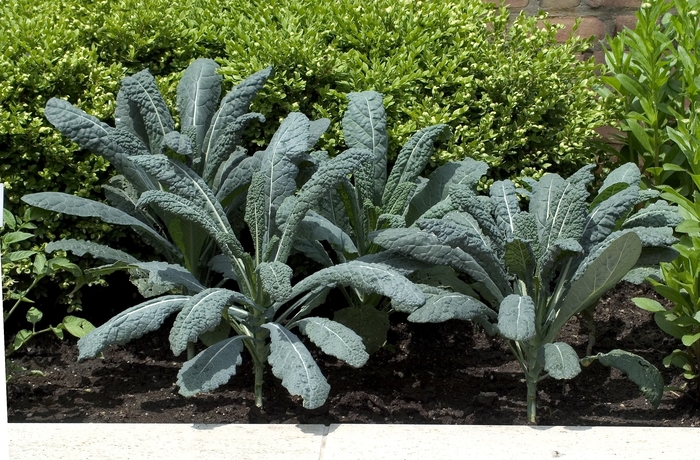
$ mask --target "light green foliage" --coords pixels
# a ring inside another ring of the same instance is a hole
[[[270,87],[263,92],[253,108],[275,122],[294,110],[333,120],[332,132],[321,141],[321,147],[335,153],[341,140],[339,122],[346,103],[345,93],[372,89],[384,94],[392,127],[388,134],[392,152],[422,126],[448,123],[456,133],[447,150],[439,155],[438,162],[471,156],[488,162],[500,176],[535,175],[544,170],[564,170],[593,157],[585,143],[594,128],[605,123],[603,113],[590,90],[594,64],[574,58],[590,44],[574,38],[562,45],[556,44],[553,28],[537,29],[536,18],[521,17],[508,29],[509,14],[479,0],[413,3],[394,0],[363,2],[356,0],[322,3],[309,0],[277,0],[262,4],[248,0],[122,0],[86,2],[71,0],[5,0],[1,6],[0,69],[0,150],[5,168],[2,175],[12,211],[19,212],[19,198],[26,193],[53,190],[95,198],[109,173],[105,159],[79,149],[47,127],[41,112],[49,96],[63,97],[102,120],[113,115],[120,79],[147,66],[163,90],[169,106],[175,105],[179,75],[195,57],[205,56],[219,61],[227,88],[259,69],[272,65],[278,70]],[[77,221],[74,227],[57,230],[60,223],[50,220],[39,236],[101,239],[109,229],[91,221]],[[275,129],[252,133],[260,144],[268,140]],[[124,236],[117,231],[110,238]]]
[[[523,369],[528,392],[528,420],[535,424],[537,383],[544,378],[571,379],[581,371],[578,355],[570,345],[555,341],[565,324],[573,317],[592,307],[602,295],[626,276],[636,275],[675,258],[673,227],[681,221],[676,208],[660,201],[635,212],[635,206],[646,200],[639,188],[641,177],[634,164],[627,164],[611,173],[598,197],[588,202],[588,187],[593,178],[588,165],[566,179],[552,173],[530,183],[528,210],[521,209],[514,184],[510,180],[493,182],[489,197],[478,197],[472,187],[452,183],[449,195],[418,219],[412,227],[380,230],[373,235],[373,242],[397,257],[403,256],[426,264],[447,266],[434,276],[426,276],[434,267],[412,272],[409,278],[416,280],[426,296],[426,305],[410,311],[409,321],[436,322],[452,319],[467,319],[477,322],[490,334],[499,334],[506,342]],[[587,358],[586,365],[597,359],[604,365],[618,368],[626,372],[653,404],[658,405],[663,386],[659,372],[643,359],[625,352],[612,352]],[[445,273],[446,269],[461,274],[457,280]]]
[[[644,298],[636,298],[632,301],[639,307],[654,313],[654,318],[657,324],[663,331],[681,341],[683,347],[675,350],[664,359],[664,364],[668,367],[672,365],[682,369],[684,377],[690,380],[691,388],[696,395],[700,395],[700,386],[698,382],[700,378],[700,237],[696,234],[690,236],[684,236],[674,248],[680,253],[679,257],[672,262],[662,264],[662,281],[651,280],[657,293],[664,297],[672,303],[672,307],[668,309],[655,300]]]
[[[603,80],[612,87],[620,125],[626,136],[625,144],[620,153],[620,158],[640,165],[654,185],[666,185],[678,190],[682,196],[690,197],[694,190],[700,189],[700,181],[694,176],[683,174],[684,170],[696,175],[700,174],[700,161],[698,145],[700,98],[700,62],[697,57],[700,29],[698,10],[700,3],[696,0],[655,0],[644,3],[638,12],[635,30],[626,29],[608,42],[606,57],[608,73]]]
[[[303,114],[295,112],[283,120],[266,149],[249,157],[236,133],[249,121],[265,119],[260,115],[247,113],[251,101],[271,73],[271,68],[255,73],[219,101],[221,80],[216,62],[199,58],[188,67],[178,86],[179,133],[175,129],[166,104],[148,70],[126,78],[118,95],[115,128],[58,99],[50,99],[45,113],[51,122],[73,141],[108,158],[121,175],[115,177],[109,205],[63,193],[45,192],[23,196],[26,203],[56,212],[95,217],[109,223],[131,227],[166,258],[168,262],[143,262],[124,252],[94,242],[71,239],[50,243],[53,248],[89,255],[108,263],[89,272],[104,273],[126,269],[143,296],[156,296],[173,290],[178,293],[151,299],[120,314],[79,340],[79,360],[94,357],[108,345],[124,343],[161,327],[168,315],[178,312],[169,335],[171,349],[176,356],[187,350],[188,360],[179,373],[177,382],[185,396],[216,389],[234,375],[244,346],[254,362],[256,404],[261,407],[263,371],[267,362],[290,393],[302,395],[305,407],[316,408],[324,403],[330,387],[304,344],[290,330],[296,326],[323,350],[356,367],[364,364],[368,357],[361,340],[353,331],[333,321],[305,317],[324,300],[326,292],[337,284],[387,297],[416,308],[424,303],[424,296],[404,276],[388,267],[356,261],[325,268],[292,286],[293,269],[286,262],[304,217],[328,191],[335,190],[373,156],[369,150],[353,148],[321,163],[308,152],[329,124],[324,120],[312,122]],[[234,229],[230,222],[246,222],[253,244],[244,246],[239,226]],[[211,347],[194,356],[194,345],[198,340]],[[300,170],[308,168],[304,183]]]
[[[28,296],[43,278],[53,278],[60,272],[68,272],[75,278],[81,280],[81,284],[87,281],[80,267],[64,257],[56,255],[48,258],[46,252],[35,246],[25,250],[21,246],[22,242],[28,243],[34,236],[33,232],[38,228],[33,222],[32,210],[28,209],[22,218],[15,216],[7,209],[3,209],[3,227],[0,233],[1,245],[2,289],[5,305],[11,305],[3,314],[3,322],[7,322],[10,317],[23,303],[35,304]],[[65,316],[61,322],[55,326],[51,325],[38,331],[37,326],[44,314],[34,306],[29,306],[26,313],[26,319],[31,325],[31,330],[23,329],[17,332],[4,354],[9,356],[26,344],[30,339],[42,333],[53,332],[59,339],[63,339],[65,331],[78,338],[82,337],[94,328],[87,320],[71,315]],[[7,276],[13,272],[27,274],[31,279],[31,284],[24,286],[15,285],[13,276]],[[8,380],[12,374],[8,374]]]

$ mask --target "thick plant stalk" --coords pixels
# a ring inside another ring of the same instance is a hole
[[[537,394],[537,379],[533,379],[528,376],[526,386],[527,384],[527,419],[529,424],[536,425]]]

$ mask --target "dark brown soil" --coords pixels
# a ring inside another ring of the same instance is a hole
[[[246,360],[228,384],[211,393],[189,398],[180,396],[174,383],[183,357],[174,358],[168,348],[167,327],[124,346],[107,349],[103,358],[78,363],[75,341],[59,342],[53,337],[37,337],[26,349],[13,355],[14,362],[31,370],[40,370],[44,375],[15,375],[7,385],[9,422],[254,423],[313,423],[526,424],[525,385],[517,363],[500,341],[490,338],[467,322],[451,321],[443,324],[411,325],[399,314],[393,316],[388,346],[372,356],[366,366],[357,370],[319,353],[314,353],[332,388],[327,403],[316,411],[303,409],[298,398],[290,396],[270,371],[266,374],[263,411],[253,404],[251,365]],[[636,385],[617,372],[595,363],[570,382],[547,379],[540,384],[538,423],[551,425],[700,426],[700,411],[694,399],[678,392],[666,392],[659,408],[654,410],[641,395]],[[676,347],[676,342],[660,331],[649,314],[635,307],[628,299],[637,296],[654,296],[653,289],[622,284],[600,302],[596,311],[597,339],[595,353],[618,348],[639,354],[660,368],[667,385],[682,385],[677,369],[664,369],[661,359]],[[586,354],[587,328],[574,319],[559,338],[573,345],[581,357]]]

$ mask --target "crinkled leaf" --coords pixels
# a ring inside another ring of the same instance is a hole
[[[494,205],[494,213],[497,223],[504,234],[508,237],[512,236],[515,229],[515,219],[520,210],[515,187],[513,183],[508,179],[503,181],[497,181],[492,184],[489,190],[491,200]]]
[[[165,186],[169,192],[191,201],[202,212],[206,213],[221,231],[232,233],[232,229],[228,221],[224,210],[205,182],[192,170],[185,165],[161,155],[138,156],[131,159]]]
[[[113,262],[120,261],[129,264],[139,263],[139,260],[124,252],[107,246],[89,241],[85,241],[72,239],[54,241],[46,245],[45,252],[50,253],[56,251],[67,251],[81,257],[87,254],[91,255],[96,258],[109,262]]]
[[[204,287],[188,270],[179,265],[156,261],[151,262],[141,262],[130,264],[141,270],[145,270],[148,274],[147,280],[142,280],[142,285],[139,290],[147,288],[147,285],[157,286],[161,286],[168,290],[178,287],[184,287],[187,291],[195,293],[202,291]]]
[[[228,175],[222,176],[221,184],[216,193],[217,199],[221,202],[223,206],[228,206],[231,201],[237,196],[246,191],[252,179],[254,173],[259,170],[261,164],[263,153],[260,152],[253,156],[244,158],[236,167],[232,169]]]
[[[275,217],[277,210],[285,198],[294,195],[297,189],[296,178],[298,171],[298,165],[307,149],[310,122],[306,116],[300,113],[291,113],[282,123],[270,142],[261,159],[260,170],[264,176],[264,185],[265,207],[264,212],[268,238],[276,232],[276,224]]]
[[[512,238],[506,243],[504,260],[508,273],[516,276],[521,280],[529,284],[533,277],[536,267],[536,261],[534,253],[529,242],[519,238]]]
[[[448,125],[438,124],[421,130],[410,138],[408,142],[404,145],[399,154],[384,187],[381,203],[385,205],[390,201],[400,184],[405,183],[413,183],[421,173],[429,161],[434,151],[434,144],[438,139],[444,141],[450,138],[451,131]],[[400,205],[403,209],[404,204]],[[387,212],[391,212],[386,208]]]
[[[195,146],[197,151],[201,151],[202,144],[217,106],[221,92],[222,76],[216,72],[219,66],[216,62],[210,59],[201,58],[196,60],[187,67],[177,87],[177,105],[180,118],[181,129],[192,127],[196,129]]]
[[[583,247],[588,249],[593,245],[602,241],[615,231],[617,222],[620,219],[634,206],[638,199],[639,195],[639,187],[635,186],[630,186],[607,199],[603,201],[594,209],[589,214],[583,227],[583,235],[580,241]]]
[[[631,216],[626,219],[622,226],[623,229],[638,227],[674,227],[680,224],[684,220],[678,211],[677,206],[673,206],[664,201],[657,201],[644,208],[641,209]]]
[[[170,295],[147,301],[130,308],[120,313],[82,338],[78,341],[79,355],[78,359],[81,360],[97,356],[103,349],[112,344],[123,344],[133,339],[138,338],[151,331],[157,330],[169,315],[181,309],[190,296]]]
[[[569,319],[597,301],[602,295],[619,282],[622,278],[636,263],[642,248],[640,239],[636,234],[629,232],[616,239],[592,261],[586,267],[581,277],[572,282],[568,292],[559,305],[556,313],[556,317],[549,330],[548,336],[553,338]]]
[[[72,141],[77,143],[80,147],[102,155],[111,162],[119,152],[119,147],[108,135],[115,129],[77,108],[68,102],[57,98],[51,98],[47,103],[45,109],[45,116],[47,120]]]
[[[261,122],[265,122],[265,117],[258,113],[249,113],[241,116],[226,127],[214,146],[203,159],[204,165],[203,180],[209,184],[212,182],[223,163],[240,147],[244,130],[252,121],[257,120]]]
[[[279,262],[264,262],[257,266],[264,291],[269,294],[271,299],[275,302],[284,302],[290,299],[292,293],[291,278],[293,274],[293,270],[286,264]]]
[[[245,210],[244,219],[248,226],[253,241],[253,245],[255,252],[256,263],[260,263],[264,251],[265,237],[267,231],[266,212],[265,177],[263,173],[259,171],[254,173],[248,192]]]
[[[369,357],[361,338],[354,331],[339,323],[325,318],[314,317],[300,319],[297,323],[301,332],[305,335],[325,353],[333,356],[349,364],[354,367],[360,367],[364,365]]]
[[[476,258],[460,249],[441,243],[437,236],[427,232],[421,231],[416,228],[408,228],[406,229],[388,229],[376,233],[373,238],[374,243],[400,254],[410,257],[429,264],[446,265],[465,273],[484,285],[493,298],[498,302],[503,298],[504,294],[495,283],[487,269],[479,264]]]
[[[127,98],[137,106],[146,132],[148,136],[147,145],[152,153],[158,153],[163,138],[167,133],[174,130],[174,121],[161,94],[153,77],[147,69],[146,69],[123,79],[121,90]]]
[[[370,264],[356,260],[323,269],[307,277],[293,287],[293,297],[321,286],[333,287],[338,286],[351,286],[364,292],[373,292],[390,298],[395,305],[403,305],[407,307],[418,307],[424,305],[425,299],[419,288],[402,275],[386,266]]]
[[[211,153],[219,138],[223,133],[227,126],[248,112],[251,103],[258,91],[262,88],[272,72],[272,67],[268,67],[251,75],[233,89],[222,99],[219,110],[213,116],[201,150],[206,154]]]
[[[310,210],[319,202],[329,189],[335,189],[339,183],[346,179],[347,175],[356,170],[364,162],[370,161],[370,153],[363,149],[349,149],[331,160],[322,163],[318,170],[300,190],[297,197],[290,197],[286,205],[290,211],[285,211],[285,221],[277,223],[281,231],[278,251],[275,260],[285,262],[288,256],[299,224]]]
[[[388,138],[386,124],[386,116],[381,94],[373,91],[348,93],[349,104],[342,121],[343,130],[346,146],[353,148],[364,148],[372,152],[374,158],[355,174],[356,183],[361,192],[360,201],[368,199],[375,205],[380,206],[387,175]]]
[[[509,339],[517,341],[525,341],[534,337],[536,333],[535,322],[535,305],[533,299],[528,296],[522,296],[515,294],[511,294],[504,298],[499,307],[498,316],[498,329],[503,336]]]
[[[407,216],[407,221],[411,223],[415,221],[429,209],[441,201],[447,198],[452,187],[456,185],[468,188],[472,188],[487,171],[488,167],[486,163],[468,158],[458,162],[451,162],[441,166],[434,171],[429,177],[427,184],[419,191],[415,195],[411,200]]]
[[[553,378],[558,380],[565,379],[572,379],[581,372],[581,369],[578,356],[574,349],[568,344],[561,342],[543,344],[541,350],[543,354],[544,370]]]
[[[352,239],[342,230],[330,221],[321,215],[313,211],[309,211],[300,223],[297,232],[310,240],[327,241],[335,251],[341,254],[357,254],[358,251]]]
[[[587,183],[570,180],[566,181],[556,174],[546,174],[533,188],[533,194],[530,204],[530,212],[534,214],[538,230],[540,246],[540,254],[545,254],[553,243],[560,239],[567,238],[580,239],[587,215],[587,207],[586,200],[588,196]]]
[[[419,323],[437,323],[446,321],[451,319],[472,320],[477,317],[482,317],[494,316],[494,312],[477,299],[473,297],[454,292],[444,291],[437,294],[431,293],[425,293],[426,301],[425,305],[412,312],[408,317],[408,321]]]
[[[194,148],[189,137],[176,131],[171,131],[164,136],[158,153],[163,155],[166,154],[166,147],[180,155],[187,156],[192,156],[194,152]]]
[[[641,182],[641,173],[638,166],[633,163],[627,163],[616,168],[608,174],[599,190],[600,193],[611,187],[613,187],[619,184],[626,184],[629,186],[639,186]]]
[[[323,118],[311,121],[310,126],[308,143],[307,150],[311,150],[316,144],[324,133],[326,132],[330,125],[330,120],[326,118]]]
[[[613,367],[618,369],[625,373],[633,382],[637,384],[644,395],[655,408],[660,404],[663,394],[664,384],[663,379],[657,368],[641,357],[631,353],[621,350],[613,350],[608,353],[600,353],[594,356],[587,357],[582,360],[583,364],[586,366],[596,359],[602,364],[607,367]]]
[[[236,367],[242,363],[241,352],[243,348],[243,336],[236,336],[224,340],[206,348],[192,359],[184,363],[178,374],[176,383],[179,387],[179,393],[184,396],[189,397],[201,392],[207,392],[213,390],[226,383],[236,372]]]
[[[303,406],[308,409],[315,409],[324,404],[330,391],[330,387],[308,350],[296,336],[281,325],[276,323],[268,323],[261,326],[270,331],[270,353],[268,359],[274,375],[282,380],[282,384],[292,395],[300,395],[303,399]]]
[[[188,342],[195,342],[201,333],[212,330],[217,327],[221,320],[221,315],[225,308],[235,301],[247,305],[253,303],[250,299],[239,293],[230,290],[218,288],[210,288],[202,291],[189,299],[183,306],[172,327],[169,338],[172,352],[177,356],[185,350]]]
[[[171,252],[178,252],[171,243],[148,225],[116,208],[94,201],[84,198],[57,192],[41,192],[39,193],[24,195],[21,199],[29,205],[52,211],[80,217],[96,217],[107,223],[136,227],[143,230],[153,237],[161,245],[170,249]]]

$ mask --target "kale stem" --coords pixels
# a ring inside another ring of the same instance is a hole
[[[532,377],[526,374],[527,396],[527,415],[528,423],[535,425],[536,423],[537,396],[537,387],[538,383],[537,379],[530,378]]]
[[[254,358],[255,386],[254,384],[255,404],[258,408],[262,409],[263,405],[262,394],[263,380],[263,376],[264,366],[259,360]]]

